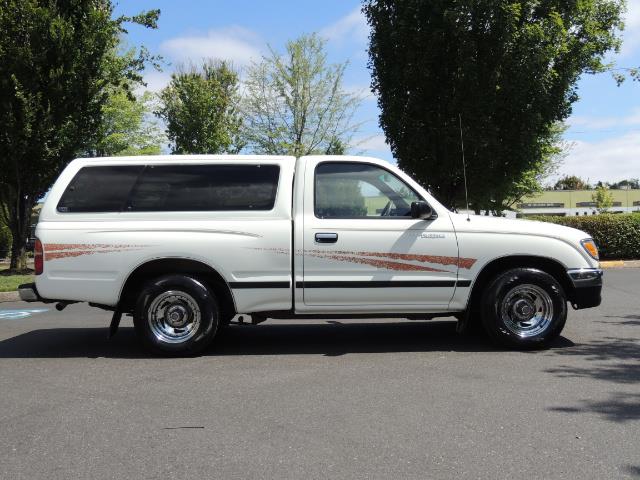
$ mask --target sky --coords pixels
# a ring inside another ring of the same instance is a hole
[[[394,161],[378,123],[378,109],[375,97],[370,92],[370,73],[367,67],[367,39],[369,30],[357,0],[180,0],[131,0],[117,5],[116,14],[135,14],[142,10],[160,8],[161,14],[158,30],[150,30],[131,25],[127,41],[133,45],[144,45],[154,53],[164,56],[165,64],[162,72],[150,70],[144,75],[149,89],[156,92],[166,85],[175,66],[188,61],[198,62],[207,57],[232,60],[235,66],[242,70],[268,52],[268,45],[277,51],[283,51],[286,41],[305,33],[317,32],[327,40],[328,59],[332,63],[349,62],[345,75],[345,87],[361,96],[362,102],[355,121],[362,125],[355,139],[355,153]],[[640,82],[628,80],[618,88],[610,73],[583,76],[578,83],[580,99],[573,107],[573,113],[566,123],[568,127],[565,136],[567,155],[557,173],[549,182],[562,175],[577,175],[593,183],[640,177]],[[622,35],[623,45],[620,52],[607,58],[618,68],[640,67],[640,0],[627,0],[626,28]]]

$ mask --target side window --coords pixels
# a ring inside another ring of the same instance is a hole
[[[317,165],[315,175],[315,215],[320,218],[342,218],[346,219],[363,218],[398,217],[409,217],[411,213],[411,203],[422,200],[412,188],[389,171],[374,165],[358,163],[338,162],[326,162]]]
[[[58,203],[57,210],[63,213],[101,213],[127,211],[155,212],[160,211],[222,211],[271,210],[275,204],[280,168],[276,165],[246,165],[163,165],[99,166],[82,168],[71,181]]]
[[[226,211],[271,210],[275,203],[279,174],[279,167],[275,165],[149,165],[142,174],[131,194],[127,211]]]
[[[125,204],[129,193],[144,166],[139,164],[129,166],[106,166],[82,167],[68,185],[57,206],[58,211],[64,213],[80,213],[113,212],[121,211]]]

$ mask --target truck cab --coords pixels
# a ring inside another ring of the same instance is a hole
[[[47,196],[36,230],[36,283],[19,289],[23,300],[56,302],[61,308],[72,302],[84,302],[113,311],[112,332],[123,314],[133,316],[137,333],[148,347],[165,354],[193,353],[204,349],[235,314],[248,315],[257,323],[267,318],[395,317],[422,318],[457,316],[461,330],[480,325],[494,341],[517,348],[547,345],[562,332],[569,302],[575,309],[599,305],[602,280],[595,243],[583,231],[532,221],[461,215],[449,211],[402,170],[380,159],[348,156],[214,156],[206,155],[76,159],[67,166]]]

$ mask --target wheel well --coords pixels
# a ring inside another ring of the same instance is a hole
[[[176,258],[165,258],[150,261],[139,266],[129,275],[121,291],[118,309],[124,313],[132,313],[134,309],[139,294],[143,286],[148,280],[167,274],[190,274],[195,276],[206,283],[208,287],[214,291],[221,301],[221,307],[224,316],[232,317],[235,313],[235,305],[231,291],[227,283],[220,274],[208,265],[195,260]]]
[[[533,256],[507,256],[492,261],[485,265],[477,277],[473,285],[467,308],[471,314],[478,311],[483,291],[488,282],[499,273],[514,268],[535,268],[543,271],[554,277],[560,284],[564,290],[568,298],[571,299],[573,292],[573,285],[566,272],[566,268],[558,262],[549,258]]]

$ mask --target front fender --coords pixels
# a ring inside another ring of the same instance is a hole
[[[472,265],[460,266],[458,273],[459,284],[468,286],[457,287],[450,305],[451,310],[465,310],[472,291],[477,285],[478,279],[486,276],[486,266],[500,264],[505,268],[523,266],[537,267],[547,270],[553,270],[554,275],[566,286],[568,295],[572,297],[573,287],[567,274],[567,270],[571,269],[594,268],[593,264],[570,242],[562,239],[545,236],[539,236],[527,234],[476,232],[459,232],[458,237],[460,257],[478,259]]]

